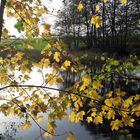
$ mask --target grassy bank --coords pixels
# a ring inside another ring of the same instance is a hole
[[[130,56],[131,55],[137,55],[139,59],[140,57],[140,48],[137,42],[133,43],[132,43],[127,46],[126,47],[124,52],[124,50],[120,48],[121,49],[113,48],[102,48],[98,47],[98,48],[87,49],[87,48],[82,46],[78,48],[74,48],[70,50],[69,51],[68,45],[65,41],[65,48],[67,49],[69,54],[76,57],[80,58],[80,61],[85,64],[94,63],[98,63],[103,62],[100,60],[103,60],[105,56],[114,57],[118,59],[126,58]],[[31,52],[34,56],[35,57],[41,57],[37,55],[40,55],[39,51],[40,51],[49,43],[55,42],[58,39],[54,38],[50,38],[45,40],[46,39],[37,38],[35,38],[30,40],[24,39],[10,39],[2,40],[2,43],[1,41],[0,45],[4,47],[4,46],[8,46],[12,47],[12,51],[16,50],[16,51],[20,50],[21,51],[25,51],[30,54]],[[32,49],[29,47],[33,47]],[[10,53],[9,51],[6,53]]]
[[[30,40],[24,39],[20,39],[16,38],[18,39],[10,39],[2,40],[0,44],[0,46],[4,46],[2,47],[7,46],[7,47],[9,46],[16,50],[26,50],[31,49],[30,47],[32,46],[34,50],[41,51],[48,43],[53,42],[57,39],[53,38],[45,39],[38,38],[35,38]]]

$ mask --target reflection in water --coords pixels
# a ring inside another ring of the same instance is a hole
[[[16,137],[18,129],[18,127],[16,123],[14,122],[11,122],[7,123],[6,127],[3,129],[5,130],[3,134],[0,135],[1,139],[4,140],[22,140],[22,137]]]
[[[130,133],[126,134],[123,133],[128,130],[127,129],[126,127],[126,130],[122,130],[122,133],[116,132],[112,132],[110,127],[108,123],[106,124],[96,126],[92,124],[88,124],[87,122],[81,122],[80,126],[85,127],[85,129],[88,133],[88,135],[92,136],[93,140],[95,139],[102,140],[140,140],[140,132],[139,134],[140,128],[140,122],[136,122],[139,123],[135,126],[138,128],[130,129]],[[128,84],[125,83],[127,82],[123,82],[123,83],[119,81],[121,79],[117,79],[114,82],[113,88],[115,89],[116,88],[122,87],[122,90],[126,91],[128,94],[139,93],[140,91],[140,82],[136,81],[128,80]],[[67,87],[72,86],[75,82],[75,80],[79,79],[79,81],[82,74],[83,73],[85,73],[85,70],[84,72],[80,72],[77,74],[74,73],[70,71],[66,71],[64,74],[64,71],[62,75],[66,82],[64,83],[66,83],[65,87]],[[112,81],[106,81],[108,80],[104,81],[104,85],[105,85],[103,90],[103,94],[107,92],[111,88],[110,86]],[[98,70],[98,72],[102,69],[97,67],[92,67],[92,77]],[[134,71],[135,75],[138,77],[140,77],[140,72],[138,71]]]
[[[5,116],[2,114],[0,114],[0,123],[5,122],[4,124],[0,126],[1,140],[42,140],[39,127],[31,120],[32,124],[31,128],[24,130],[19,129],[18,127],[21,122],[24,121],[24,118],[20,119],[19,118],[18,116]],[[65,120],[57,121],[56,123],[58,127],[56,132],[57,134],[61,134],[67,132],[65,133],[67,134],[56,137],[55,137],[51,140],[66,140],[66,137],[69,132],[73,132],[78,140],[87,140],[85,139],[92,140],[96,140],[97,138],[95,134],[95,137],[91,135],[82,124],[78,123],[78,124],[68,122],[68,119]],[[34,68],[31,74],[30,75],[31,79],[27,81],[28,82],[24,84],[27,84],[42,85],[43,81],[42,80],[41,75],[38,71],[37,73],[37,68]],[[39,114],[45,116],[45,118],[44,122],[40,123],[41,126],[45,128],[46,128],[47,118],[47,114]],[[44,70],[45,72],[43,73],[51,73],[51,69],[46,69]],[[51,91],[53,92],[53,95],[58,95],[58,92]],[[15,74],[18,77],[19,72],[15,72]],[[57,88],[61,85],[56,85],[53,87]],[[67,112],[68,113],[70,112],[70,108]],[[48,138],[47,138],[48,140],[50,139]],[[12,123],[12,128],[11,126]],[[2,92],[1,94],[3,94]],[[105,140],[105,138],[103,139]],[[74,78],[73,79],[74,81]]]
[[[103,127],[102,129],[97,126],[96,127],[88,124],[84,122],[81,122],[77,124],[68,122],[68,119],[59,121],[56,122],[57,126],[57,130],[56,133],[59,134],[71,132],[75,134],[77,140],[129,140],[121,136],[121,138],[114,133],[109,134],[108,131],[107,127]],[[39,128],[31,119],[32,124],[31,128],[24,130],[19,129],[18,127],[21,122],[25,120],[24,119],[20,119],[16,116],[8,116],[6,117],[2,114],[0,114],[0,123],[4,122],[6,122],[2,124],[4,125],[0,125],[0,140],[42,140],[41,133]],[[42,85],[43,81],[39,72],[37,72],[37,68],[34,68],[31,74],[30,75],[31,78],[26,84]],[[66,82],[64,83],[67,85],[63,85],[66,87],[71,86],[77,78],[80,78],[80,76],[73,73],[67,72],[68,73],[63,73],[62,75]],[[55,137],[51,140],[66,140],[66,138],[67,134],[65,135],[63,135]],[[47,119],[47,113],[45,114],[41,114],[45,116],[45,118],[44,122],[40,123],[41,126],[45,128],[48,120]],[[45,68],[44,73],[51,73],[51,69],[46,69]],[[58,92],[56,91],[50,91],[53,92],[53,95],[58,95]],[[58,88],[61,86],[60,85],[56,85],[52,87]],[[67,112],[68,113],[70,112],[70,108]],[[17,76],[18,74],[18,72],[14,72],[16,73]],[[47,140],[50,140],[48,137]]]

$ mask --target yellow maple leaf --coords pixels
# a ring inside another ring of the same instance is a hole
[[[55,61],[58,62],[60,61],[60,52],[55,52],[54,57]]]
[[[80,1],[77,8],[80,13],[83,9],[84,7],[84,6],[82,2]]]
[[[64,60],[66,61],[62,64],[61,68],[62,70],[66,70],[68,66],[69,67],[71,64],[72,63],[68,60]]]
[[[129,106],[133,104],[133,99],[134,98],[130,97],[124,101],[123,106],[124,108],[128,108]]]
[[[82,78],[82,79],[84,83],[82,83],[86,86],[90,84],[91,83],[91,79],[89,75],[84,75]]]
[[[107,0],[103,0],[104,3],[107,3],[109,1]]]
[[[76,140],[75,135],[71,132],[69,135],[68,133],[67,140]]]
[[[45,49],[50,49],[52,47],[50,43],[48,43],[45,47]]]
[[[107,111],[111,108],[105,105],[102,105],[102,109],[103,111]]]
[[[67,60],[64,62],[65,67],[66,67],[70,66],[71,62]]]
[[[71,71],[73,72],[77,72],[78,71],[76,67],[71,67]]]
[[[56,50],[62,51],[62,46],[64,46],[64,45],[62,41],[58,41],[54,44],[52,45],[56,48],[58,49]]]
[[[121,2],[123,5],[127,4],[127,1],[129,0],[121,0]]]
[[[86,86],[84,84],[80,86],[80,91],[81,91],[85,90]]]
[[[28,102],[29,101],[29,97],[27,96],[25,96],[23,100],[24,102]]]
[[[122,102],[122,98],[120,97],[114,97],[116,98],[112,98],[112,102],[114,106],[117,106],[121,104]]]
[[[21,60],[23,57],[24,53],[20,52],[18,52],[15,56],[17,60]]]
[[[45,59],[43,62],[45,68],[48,68],[49,64],[50,64],[50,60],[49,59]]]
[[[90,91],[87,93],[87,96],[97,100],[101,98],[101,94],[100,96],[98,92],[97,94],[97,91],[95,89]]]
[[[94,117],[96,116],[97,109],[96,108],[92,108],[91,112],[92,110],[91,116]]]
[[[133,124],[135,120],[132,118],[128,116],[127,117],[123,117],[122,120],[125,126],[129,126],[133,127]]]
[[[92,85],[94,89],[98,89],[103,87],[103,86],[99,81],[95,81],[95,83],[94,81]]]
[[[50,53],[50,48],[52,47],[50,43],[48,43],[44,48],[43,50],[42,48],[41,54],[45,54],[46,52],[46,55],[49,51]],[[48,54],[48,56],[49,56],[49,55]]]
[[[115,121],[111,121],[110,126],[111,124],[112,130],[117,130],[121,127],[123,127],[122,121],[117,119]]]
[[[48,132],[44,132],[43,135],[44,137],[48,137],[49,135],[49,133]]]
[[[0,57],[0,64],[3,64],[4,61],[2,57]]]
[[[93,121],[92,117],[87,117],[86,121],[89,123]]]
[[[56,77],[55,80],[56,82],[54,83],[63,83],[64,81],[65,80],[61,77]]]
[[[77,101],[74,103],[74,107],[78,110],[79,110],[79,105]]]
[[[28,45],[28,49],[34,49],[33,45],[29,44]]]
[[[28,121],[24,124],[20,125],[21,130],[22,129],[26,129],[31,127],[31,123],[32,122]]]
[[[135,102],[136,101],[140,100],[140,95],[136,94],[134,98]]]
[[[93,15],[91,19],[91,24],[95,25],[96,28],[99,28],[101,25],[101,20],[99,16],[97,15]]]
[[[107,94],[107,97],[112,97],[113,91],[109,91]]]
[[[110,99],[106,99],[105,102],[106,105],[108,106],[112,106],[113,102],[113,99],[111,97]]]
[[[40,122],[44,121],[44,117],[43,116],[39,116],[37,119],[38,122],[40,123]]]
[[[49,132],[44,132],[43,135],[44,137],[48,137],[53,138],[53,135],[48,133]]]
[[[97,124],[102,124],[103,122],[103,118],[102,117],[98,115],[98,116],[94,118],[94,123]]]
[[[96,5],[96,11],[99,11],[100,7],[99,5]]]
[[[75,120],[76,115],[75,114],[72,110],[71,113],[69,115],[69,121],[74,122]]]
[[[115,94],[118,96],[124,96],[126,93],[120,90],[122,89],[119,88],[115,90]]]
[[[47,127],[49,130],[53,130],[56,129],[56,125],[54,121],[51,121],[53,122],[49,122],[47,125]]]
[[[52,54],[52,52],[50,50],[48,53],[49,58]]]
[[[72,94],[71,96],[70,94],[72,101],[76,101],[77,100],[77,96],[76,96]]]
[[[77,113],[75,122],[77,123],[81,120],[83,120],[83,115],[84,117],[85,113],[84,111],[81,111]]]
[[[132,111],[132,115],[134,113],[138,118],[140,115],[140,104],[136,106],[135,106]]]
[[[10,114],[14,115],[15,114],[15,110],[13,108],[9,108],[8,110],[8,114]]]
[[[108,115],[108,119],[115,119],[115,114],[116,114],[114,110],[110,109],[112,110],[109,110]]]

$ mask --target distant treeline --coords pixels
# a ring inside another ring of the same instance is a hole
[[[90,0],[81,0],[84,5],[84,9],[80,12],[78,12],[77,7],[79,0],[64,0],[63,3],[63,8],[59,11],[58,15],[59,19],[56,23],[56,31],[58,31],[59,35],[63,37],[68,46],[69,49],[72,49],[72,47],[76,48],[80,48],[83,46],[87,48],[85,49],[89,49],[97,47],[103,49],[103,48],[110,49],[117,48],[114,50],[120,50],[124,51],[129,48],[129,46],[133,47],[133,46],[137,47],[140,43],[140,22],[139,24],[140,16],[140,1],[138,0],[129,0],[127,4],[126,5],[122,5],[118,0],[109,1],[106,3],[102,2],[104,1]],[[102,21],[102,25],[100,28],[96,28],[95,26],[90,23],[91,18],[93,14],[95,14],[99,15]],[[96,7],[97,3],[100,7],[100,11],[96,11]],[[136,42],[135,44],[133,43]]]

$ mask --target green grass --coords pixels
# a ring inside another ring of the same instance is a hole
[[[32,44],[32,46],[33,46],[35,50],[41,51],[48,43],[56,41],[56,39],[54,38],[47,39],[47,40],[39,38],[35,38],[37,39],[33,39],[29,41],[30,40],[22,39],[10,39],[2,40],[2,43],[1,41],[0,45],[5,46],[9,46],[16,50],[28,50],[29,48],[28,49],[28,44]]]

